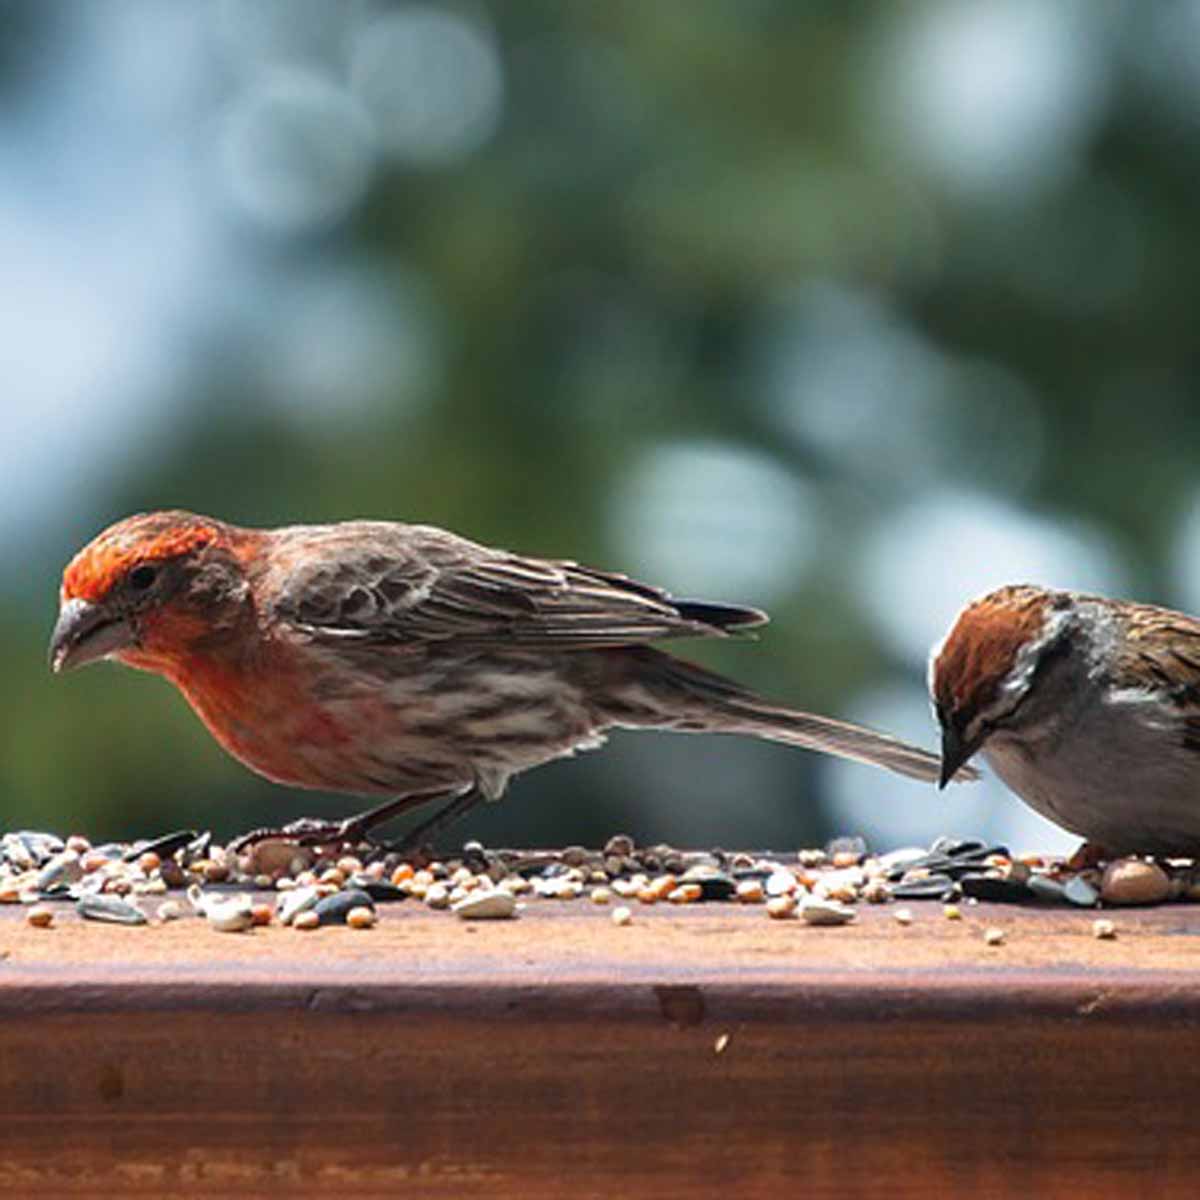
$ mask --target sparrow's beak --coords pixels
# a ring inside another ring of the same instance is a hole
[[[52,636],[49,649],[49,661],[52,670],[57,673],[90,663],[135,643],[136,637],[133,627],[125,617],[111,614],[105,607],[80,599],[71,599],[63,602]]]
[[[964,741],[953,725],[947,723],[942,726],[942,741],[941,766],[938,787],[943,790],[979,747]]]

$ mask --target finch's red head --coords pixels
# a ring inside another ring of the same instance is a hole
[[[215,542],[220,532],[212,521],[181,511],[136,514],[109,527],[78,552],[64,570],[61,592],[62,601],[77,599],[95,604],[105,602],[114,590],[127,581],[131,572],[143,567],[153,571],[157,565],[189,554]],[[144,571],[142,578],[149,579]]]
[[[159,669],[156,661],[184,648],[191,609],[229,599],[243,584],[232,550],[237,531],[221,522],[181,511],[133,515],[105,530],[75,556],[64,571],[60,595],[60,612],[49,650],[52,669],[60,671],[112,655],[135,665]]]

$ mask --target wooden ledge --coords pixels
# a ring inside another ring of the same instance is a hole
[[[261,929],[245,935],[216,934],[197,919],[140,929],[84,924],[65,906],[52,930],[29,929],[17,907],[0,909],[0,1051],[6,1111],[0,1138],[0,1187],[13,1196],[270,1194],[292,1189],[417,1196],[689,1195],[802,1188],[806,1195],[987,1196],[1124,1196],[1144,1182],[1189,1193],[1200,1141],[1191,1107],[1200,1091],[1200,910],[1184,905],[1110,912],[1118,939],[1096,941],[1090,911],[978,905],[951,923],[936,904],[910,904],[916,922],[901,928],[886,908],[861,906],[856,924],[828,930],[769,920],[762,910],[723,905],[639,908],[627,929],[587,902],[531,902],[517,922],[468,924],[410,903],[383,907],[373,931]],[[1005,945],[984,945],[986,926],[1005,929]]]

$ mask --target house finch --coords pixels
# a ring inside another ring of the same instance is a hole
[[[498,800],[512,774],[601,743],[610,727],[747,734],[876,764],[922,780],[937,781],[940,761],[926,751],[853,725],[767,703],[737,684],[650,646],[665,638],[722,636],[765,623],[766,615],[752,608],[674,599],[665,592],[610,572],[487,548],[434,527],[370,521],[264,530],[241,528],[210,518],[174,511],[130,516],[99,535],[65,569],[49,661],[56,672],[108,657],[164,676],[178,687],[221,745],[250,768],[279,783],[392,798],[345,822],[296,821],[282,832],[311,841],[357,840],[379,821],[439,797],[447,806],[409,835],[411,845],[483,799]]]

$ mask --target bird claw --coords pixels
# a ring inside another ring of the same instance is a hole
[[[394,852],[407,855],[417,852],[423,853],[431,835],[455,821],[479,802],[480,795],[474,789],[454,794],[447,805],[413,829],[398,842],[388,843],[372,840],[370,830],[388,821],[410,807],[444,797],[446,793],[439,791],[425,794],[402,796],[340,821],[302,818],[278,828],[266,827],[256,829],[234,840],[226,849],[235,854],[259,842],[270,839],[289,840],[300,846],[353,846],[368,845],[375,851]]]
[[[227,852],[237,854],[265,840],[282,840],[291,841],[300,846],[359,844],[367,839],[364,824],[359,818],[351,818],[340,821],[330,821],[312,818],[301,818],[281,827],[260,827],[238,837],[227,845]]]
[[[1085,841],[1078,847],[1066,861],[1065,866],[1071,871],[1080,871],[1095,868],[1108,861],[1118,856],[1103,846],[1090,841]]]

